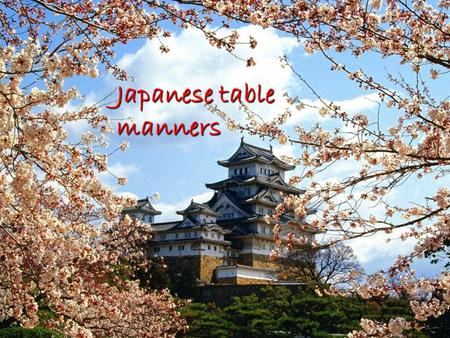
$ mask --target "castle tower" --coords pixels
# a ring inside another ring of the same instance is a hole
[[[169,265],[174,264],[188,268],[190,272],[196,274],[199,284],[207,284],[212,282],[214,277],[214,269],[218,266],[226,264],[227,260],[228,252],[231,242],[227,241],[224,237],[227,232],[220,226],[216,224],[217,213],[209,208],[207,204],[197,203],[192,200],[189,206],[185,209],[176,213],[184,217],[181,221],[158,223],[153,224],[155,235],[151,243],[152,248],[154,255],[163,256]]]
[[[259,268],[276,268],[276,263],[269,261],[269,256],[274,248],[273,229],[275,224],[266,222],[265,215],[271,215],[284,196],[291,194],[296,195],[301,195],[305,191],[288,185],[285,181],[285,172],[296,168],[274,156],[271,148],[266,149],[245,143],[242,138],[240,146],[228,160],[217,161],[219,165],[228,168],[228,179],[205,185],[209,188],[215,190],[213,198],[207,203],[211,209],[218,213],[217,224],[230,231],[226,238],[232,242],[232,247],[239,250],[238,264]],[[280,224],[286,228],[292,228],[292,225],[301,224],[303,220],[298,219],[292,214],[287,213],[281,217]],[[306,233],[302,235],[312,237],[314,233]]]
[[[276,273],[277,263],[268,259],[275,246],[273,235],[274,223],[266,221],[266,216],[272,214],[278,204],[282,202],[283,196],[304,194],[304,190],[293,187],[285,182],[285,172],[296,168],[274,156],[272,148],[266,149],[245,143],[242,138],[239,147],[230,158],[217,163],[228,169],[228,177],[223,180],[205,185],[216,193],[207,203],[199,203],[192,201],[186,209],[177,212],[183,219],[169,222],[154,223],[154,216],[161,213],[152,207],[148,199],[139,200],[136,207],[124,209],[123,213],[151,223],[155,233],[150,243],[153,255],[164,257],[169,267],[177,274],[193,274],[199,284],[220,283],[245,284],[259,283],[271,283],[276,281]],[[292,213],[284,213],[277,222],[281,227],[283,236],[283,228],[290,232],[294,228],[301,229],[301,236],[312,238],[316,233],[308,230],[307,224]],[[299,229],[295,235],[300,236]]]
[[[161,212],[156,210],[152,205],[150,200],[147,196],[147,198],[138,200],[136,205],[129,207],[125,207],[122,211],[122,215],[128,215],[133,218],[137,219],[145,223],[154,223],[154,217],[161,214]]]

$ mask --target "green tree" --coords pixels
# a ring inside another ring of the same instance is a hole
[[[293,292],[285,287],[273,287],[267,286],[248,296],[234,297],[231,304],[222,309],[213,304],[205,304],[193,303],[184,309],[183,316],[188,322],[190,327],[188,337],[234,337],[238,338],[249,337],[292,337],[296,336],[313,337],[329,337],[333,334],[345,334],[351,331],[360,329],[359,325],[361,318],[365,317],[378,321],[388,320],[400,316],[409,319],[412,315],[406,298],[381,298],[376,301],[367,301],[356,295],[352,296],[326,296],[320,297],[311,289],[307,289]],[[409,337],[427,337],[427,335],[416,332],[408,332]]]

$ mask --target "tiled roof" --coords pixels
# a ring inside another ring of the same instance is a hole
[[[211,183],[207,183],[206,187],[211,189],[218,190],[234,184],[235,185],[259,184],[265,186],[270,186],[292,194],[300,194],[304,193],[304,190],[295,187],[288,184],[283,180],[279,174],[276,174],[269,176],[265,180],[264,176],[244,176],[240,175],[225,179],[217,182]]]
[[[257,161],[261,161],[267,163],[271,163],[277,166],[286,170],[291,170],[296,167],[281,160],[274,155],[271,148],[267,149],[259,147],[246,143],[241,138],[241,143],[238,149],[230,158],[226,160],[218,161],[220,165],[227,167],[234,164],[242,162]]]
[[[154,208],[151,203],[150,198],[146,197],[148,198],[141,199],[137,201],[136,205],[124,207],[122,211],[123,214],[127,214],[135,212],[142,212],[148,214],[155,215],[159,215],[162,213]]]
[[[191,202],[189,206],[185,209],[180,211],[177,211],[177,214],[184,215],[194,214],[198,213],[207,214],[214,216],[218,215],[216,212],[209,208],[208,204],[194,202],[192,199]]]
[[[180,221],[172,221],[174,222],[170,222],[156,223],[152,224],[151,226],[153,230],[158,232],[161,231],[165,231],[173,228],[180,223],[182,222]]]

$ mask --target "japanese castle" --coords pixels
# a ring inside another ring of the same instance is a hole
[[[228,169],[228,178],[218,182],[206,184],[207,188],[214,190],[214,196],[206,203],[197,203],[193,201],[183,210],[177,212],[183,219],[161,223],[155,222],[155,217],[161,213],[155,210],[148,199],[139,200],[136,206],[123,209],[123,214],[127,214],[151,225],[155,233],[150,243],[153,254],[164,258],[169,266],[174,259],[190,266],[194,270],[200,284],[251,284],[276,282],[277,263],[269,259],[271,252],[276,247],[273,234],[275,223],[266,221],[265,216],[271,215],[284,196],[291,194],[298,195],[305,192],[285,183],[285,172],[295,167],[275,157],[271,149],[266,149],[245,143],[242,138],[239,147],[228,160],[217,161],[219,165]],[[281,235],[294,230],[298,236],[299,225],[303,225],[301,235],[311,239],[315,234],[308,229],[304,221],[295,217],[293,213],[287,212],[278,222],[282,230]],[[286,252],[281,251],[281,256]]]

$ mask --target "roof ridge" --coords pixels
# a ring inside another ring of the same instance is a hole
[[[265,151],[270,153],[274,156],[276,157],[270,149],[268,149],[258,146],[248,143],[244,141],[242,143],[244,146],[247,145],[254,148]]]

